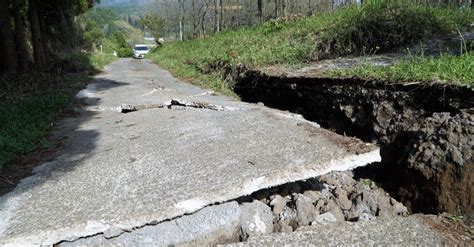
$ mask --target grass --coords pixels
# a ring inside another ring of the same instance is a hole
[[[94,71],[98,71],[104,67],[105,66],[118,59],[117,57],[111,54],[102,54],[94,53],[88,56],[90,56],[90,64],[94,70]]]
[[[38,146],[45,147],[49,144],[42,139],[52,128],[52,122],[56,113],[63,111],[69,106],[70,98],[63,92],[56,92],[52,91],[45,94],[26,98],[14,103],[8,102],[0,104],[0,167],[4,166],[14,159],[18,154],[25,154],[34,151]]]
[[[73,72],[71,73],[80,72],[86,72],[90,74],[94,74],[100,71],[101,68],[117,59],[118,58],[111,54],[89,53],[79,52],[78,53],[66,54],[61,57],[62,58],[57,60],[58,66],[54,66],[60,69],[59,73],[60,72]]]
[[[295,16],[270,21],[258,26],[248,27],[225,31],[203,39],[169,43],[150,55],[153,60],[180,77],[188,79],[199,84],[227,94],[232,93],[232,83],[231,74],[235,73],[234,68],[240,64],[253,68],[263,67],[277,64],[291,66],[311,61],[344,55],[362,55],[376,53],[415,43],[434,35],[444,35],[449,32],[453,32],[474,21],[474,10],[450,8],[449,7],[439,8],[416,5],[408,1],[368,1],[362,6],[348,6],[333,12],[321,13],[308,18]],[[423,78],[434,77],[433,73]]]
[[[393,66],[387,67],[376,66],[368,64],[349,69],[337,70],[328,73],[332,76],[350,77],[355,76],[366,79],[381,79],[393,82],[436,82],[465,85],[470,88],[474,88],[474,52],[470,51],[459,55],[451,55],[447,54],[437,57],[429,56],[429,57],[421,55],[415,56],[408,60],[404,60]]]
[[[2,168],[12,163],[15,159],[21,155],[27,154],[39,148],[47,148],[51,145],[46,141],[45,137],[52,129],[54,119],[58,113],[70,110],[72,98],[76,91],[85,85],[89,78],[89,74],[97,73],[102,67],[116,59],[115,57],[107,55],[91,54],[81,53],[77,54],[68,55],[66,59],[62,61],[63,65],[58,71],[47,74],[32,75],[9,78],[0,78],[0,86],[3,92],[0,96],[0,174]]]

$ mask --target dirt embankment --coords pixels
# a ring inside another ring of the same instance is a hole
[[[381,184],[391,195],[400,200],[414,212],[432,213],[443,212],[466,215],[466,220],[472,222],[474,213],[474,159],[473,155],[474,137],[474,91],[463,87],[419,84],[413,85],[389,84],[378,81],[367,81],[355,79],[305,78],[293,78],[273,77],[250,71],[240,71],[233,76],[236,82],[235,91],[245,102],[261,102],[268,106],[302,114],[306,119],[318,122],[324,127],[345,135],[354,136],[366,141],[377,143],[381,146],[382,162],[356,171],[359,176],[372,179]]]

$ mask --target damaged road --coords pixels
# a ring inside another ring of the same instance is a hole
[[[132,233],[145,226],[163,224],[170,220],[181,218],[181,224],[187,224],[183,216],[194,213],[211,205],[221,205],[229,212],[238,212],[232,201],[261,190],[296,181],[312,178],[335,171],[344,171],[380,161],[379,147],[329,132],[295,114],[266,108],[260,105],[245,103],[211,93],[175,79],[166,71],[146,60],[121,59],[107,67],[89,86],[77,95],[86,106],[78,109],[78,116],[62,120],[54,134],[65,138],[64,145],[48,162],[36,168],[33,175],[25,179],[11,192],[0,198],[0,246],[31,246],[73,243],[94,236],[116,238],[126,233]],[[116,110],[123,106],[156,106],[123,114]],[[222,226],[235,224],[230,221],[218,220]],[[192,225],[199,228],[209,229],[204,220],[201,225]],[[221,217],[236,219],[235,215],[225,214]],[[196,239],[185,239],[188,243]]]

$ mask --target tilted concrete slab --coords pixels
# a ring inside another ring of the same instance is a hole
[[[63,241],[72,241],[88,236],[120,230],[128,231],[149,224],[154,224],[195,212],[208,205],[224,202],[246,195],[261,189],[317,176],[333,171],[353,169],[380,160],[379,149],[375,146],[353,139],[340,136],[320,128],[296,115],[234,100],[221,96],[214,96],[210,92],[176,80],[167,72],[147,61],[123,59],[107,67],[106,71],[78,95],[87,104],[78,116],[63,120],[57,127],[56,135],[64,138],[64,147],[58,152],[53,160],[37,168],[32,176],[22,181],[14,191],[0,198],[0,245],[23,246],[53,244]],[[117,111],[122,104],[149,106],[164,104],[172,99],[220,107],[199,108],[177,105],[161,108],[149,108],[124,114]]]
[[[209,246],[218,244],[224,242],[239,242],[241,209],[236,201],[226,203],[207,207],[191,215],[186,215],[180,218],[155,225],[148,225],[130,232],[123,232],[119,229],[115,230],[112,235],[103,234],[81,239],[73,242],[67,242],[61,243],[61,246],[67,247],[80,246],[181,246],[185,245],[202,246]],[[206,227],[196,227],[202,225]]]

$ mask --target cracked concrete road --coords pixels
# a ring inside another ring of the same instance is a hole
[[[157,66],[146,60],[122,59],[106,67],[105,72],[94,79],[89,86],[78,94],[84,104],[76,117],[65,119],[58,125],[55,135],[64,139],[64,146],[51,161],[38,167],[32,176],[23,180],[14,191],[0,198],[0,245],[11,246],[26,246],[49,245],[64,241],[73,241],[87,236],[128,231],[150,224],[154,224],[195,212],[209,205],[225,202],[251,193],[261,189],[321,175],[332,171],[350,169],[380,160],[378,147],[336,135],[304,120],[300,116],[230,99],[179,81]],[[124,105],[142,107],[126,114],[120,112]]]

